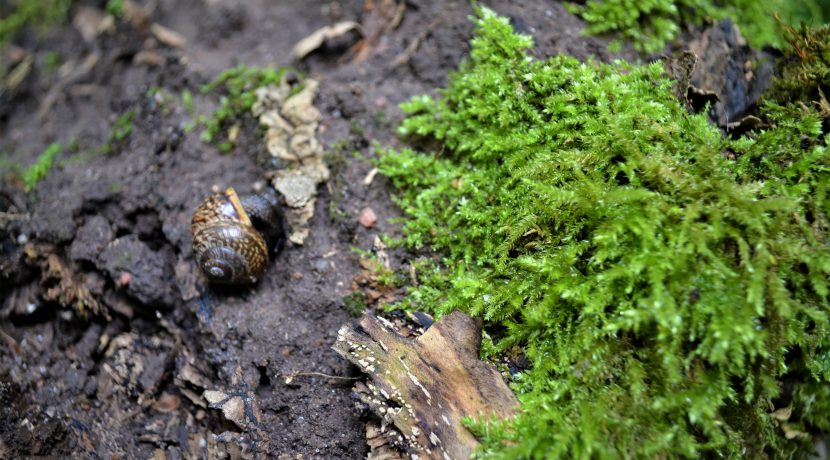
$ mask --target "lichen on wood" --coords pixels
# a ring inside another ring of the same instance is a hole
[[[518,401],[494,366],[478,359],[481,340],[481,322],[460,312],[455,312],[439,320],[421,336],[413,340],[406,339],[397,333],[392,323],[382,317],[366,314],[360,319],[358,326],[345,325],[340,329],[334,350],[358,366],[372,378],[370,382],[357,384],[356,393],[382,420],[382,432],[394,424],[394,431],[385,431],[391,443],[419,458],[457,459],[468,458],[478,445],[478,441],[462,423],[465,418],[508,418],[516,413]]]

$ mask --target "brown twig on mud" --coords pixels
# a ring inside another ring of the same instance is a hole
[[[59,96],[63,94],[64,89],[90,72],[100,60],[101,56],[100,52],[95,51],[87,55],[81,63],[74,66],[51,88],[41,102],[37,112],[37,118],[39,122],[42,122],[52,107],[57,101]]]
[[[349,381],[354,380],[358,380],[360,377],[351,377],[331,375],[323,373],[317,372],[293,372],[284,374],[285,378],[285,383],[290,384],[296,377],[303,376],[315,376],[322,377],[330,379],[339,380],[345,380]]]
[[[390,70],[407,63],[418,49],[423,40],[425,40],[433,30],[443,22],[443,18],[440,17],[435,19],[411,41],[404,51],[403,51],[394,57],[389,66]]]

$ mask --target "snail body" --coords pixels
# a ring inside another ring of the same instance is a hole
[[[276,192],[269,188],[260,193],[238,196],[233,188],[228,188],[225,193],[211,196],[204,200],[194,213],[191,224],[194,260],[210,282],[221,284],[239,284],[254,283],[264,271],[269,261],[270,252],[281,245],[284,237],[283,218]]]

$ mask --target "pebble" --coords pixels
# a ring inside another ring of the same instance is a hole
[[[360,212],[358,219],[359,223],[366,228],[372,228],[377,221],[377,216],[373,210],[368,207],[364,207]]]

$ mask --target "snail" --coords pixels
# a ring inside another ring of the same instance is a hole
[[[276,192],[269,186],[262,192],[239,196],[233,188],[228,188],[225,193],[211,196],[204,200],[193,215],[191,225],[194,260],[210,282],[222,284],[239,284],[254,283],[264,271],[269,261],[269,253],[273,250],[278,250],[284,240],[283,217]]]

